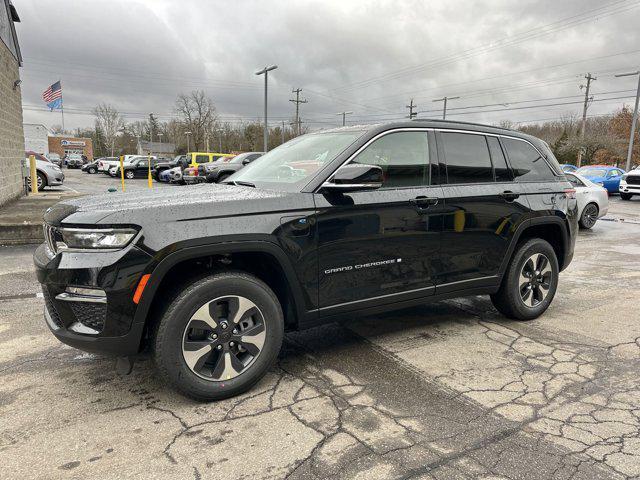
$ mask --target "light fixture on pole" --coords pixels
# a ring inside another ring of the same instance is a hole
[[[335,114],[337,115],[341,115],[342,117],[342,126],[345,126],[346,124],[346,115],[351,114],[353,114],[353,111],[346,111],[344,112],[339,112]]]
[[[447,101],[450,100],[455,99],[459,99],[460,97],[459,96],[449,97],[444,96],[443,98],[433,100],[433,102],[438,102],[442,101],[444,102],[443,107],[443,115],[442,119],[444,120],[446,119],[447,105]]]
[[[268,80],[268,72],[276,69],[278,65],[272,65],[254,73],[257,75],[261,75],[264,74],[264,121],[263,146],[265,154],[268,150],[268,131],[267,108],[267,102]]]
[[[187,137],[187,153],[189,153],[190,149],[190,135],[193,133],[190,131],[186,131],[184,132]]]
[[[635,102],[634,110],[630,132],[630,136],[627,155],[626,164],[626,169],[628,172],[631,168],[631,163],[633,151],[635,131],[639,112],[638,112],[640,97],[640,70],[638,71],[621,74],[616,74],[615,77],[638,76],[638,84]]]

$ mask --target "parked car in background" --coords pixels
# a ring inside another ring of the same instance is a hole
[[[619,190],[620,194],[622,200],[630,200],[635,195],[640,195],[640,168],[638,167],[622,175],[619,186]]]
[[[47,159],[43,155],[36,155],[36,163],[37,185],[38,191],[42,191],[45,187],[62,185],[65,177],[60,167]],[[30,167],[29,164],[29,159],[27,155],[25,158],[25,164],[26,170],[28,173]],[[29,189],[31,187],[31,180],[29,176],[27,181]],[[24,152],[32,156],[33,152]]]
[[[59,154],[55,153],[50,153],[46,155],[46,156],[49,161],[59,166],[60,167],[62,167],[62,159]]]
[[[198,165],[213,162],[220,159],[225,158],[230,158],[236,156],[233,154],[216,153],[206,152],[191,152],[186,154],[188,166],[197,168]]]
[[[98,160],[86,164],[82,166],[81,171],[91,174],[93,174],[97,173],[98,169]]]
[[[228,162],[223,162],[219,161],[211,163],[203,164],[198,167],[198,175],[204,177],[207,183],[217,183],[223,181],[250,163],[263,155],[263,152],[245,152],[236,156]]]
[[[183,171],[182,167],[178,166],[173,168],[165,170],[160,173],[160,181],[164,181],[170,183],[183,183],[182,178],[183,180]]]
[[[25,158],[27,158],[27,159],[32,155],[38,160],[46,162],[52,163],[47,157],[34,151],[27,150],[26,152],[25,150]]]
[[[625,172],[623,169],[604,165],[593,165],[591,166],[586,166],[582,167],[575,172],[596,184],[601,185],[610,193],[618,193],[620,181],[622,176]]]
[[[100,159],[99,160],[98,167],[98,171],[103,173],[108,174],[110,169],[115,166],[119,166],[120,162],[120,157],[105,157]],[[123,163],[128,163],[134,158],[139,157],[139,155],[124,155]]]
[[[84,162],[81,154],[69,154],[66,158],[66,162],[67,168],[81,168],[84,164]]]
[[[564,173],[571,173],[576,171],[579,168],[577,166],[570,164],[561,164],[560,166]]]
[[[159,182],[166,181],[167,175],[161,175],[164,171],[178,167],[182,169],[186,168],[188,164],[187,155],[177,155],[173,160],[169,161],[163,161],[159,159],[152,171],[152,177]]]
[[[567,180],[575,187],[578,207],[578,213],[579,223],[582,228],[589,229],[593,227],[598,219],[602,217],[607,213],[609,206],[608,192],[605,188],[591,181],[577,173],[565,173]]]
[[[156,161],[156,157],[140,156],[134,158],[128,163],[123,163],[124,177],[128,179],[139,178],[146,178],[149,173],[150,160],[152,168]],[[109,174],[112,176],[121,176],[120,165],[117,165],[109,170]]]

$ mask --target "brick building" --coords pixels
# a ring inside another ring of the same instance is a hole
[[[20,196],[23,191],[22,164],[24,157],[24,142],[22,104],[19,67],[23,65],[15,27],[15,23],[20,21],[17,13],[10,0],[0,0],[0,206]]]
[[[64,135],[49,135],[48,142],[49,152],[59,154],[61,158],[68,154],[76,153],[78,154],[85,155],[89,161],[93,161],[93,151],[92,140],[89,138],[84,138],[72,137]]]

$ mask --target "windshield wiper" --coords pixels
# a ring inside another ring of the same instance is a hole
[[[252,182],[238,181],[230,181],[232,182],[228,182],[228,183],[239,186],[246,186],[250,187],[255,188],[255,184],[251,183]]]

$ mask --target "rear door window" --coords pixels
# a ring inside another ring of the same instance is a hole
[[[539,152],[526,141],[503,137],[502,141],[505,148],[516,180],[521,182],[534,181],[545,181],[554,179],[554,173]]]
[[[195,158],[196,163],[200,164],[201,163],[208,163],[209,161],[209,156],[207,155],[196,155],[196,160]]]
[[[442,132],[440,136],[442,140],[447,172],[447,183],[452,184],[484,183],[494,181],[491,159],[486,139],[484,135],[460,133],[452,133]]]
[[[512,180],[512,176],[507,164],[505,156],[499,141],[497,137],[487,136],[487,140],[494,168],[495,176],[497,182],[507,182]]]

